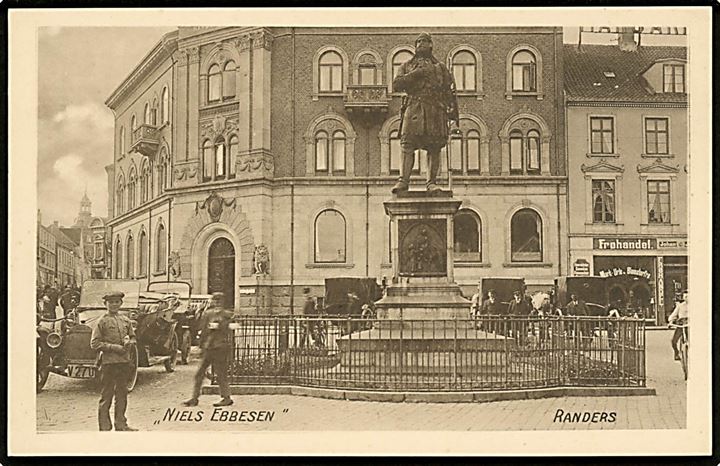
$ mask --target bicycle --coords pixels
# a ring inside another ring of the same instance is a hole
[[[687,331],[688,333],[688,324],[677,325],[679,324],[670,323],[667,327],[677,329],[682,329],[682,331],[679,348],[680,361],[683,371],[684,375],[684,379],[687,380],[688,374],[688,353],[689,343]]]

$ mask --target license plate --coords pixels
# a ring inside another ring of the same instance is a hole
[[[82,366],[68,365],[68,373],[70,377],[79,378],[95,378],[95,367]]]

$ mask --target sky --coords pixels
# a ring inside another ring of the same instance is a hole
[[[86,189],[92,203],[92,214],[98,216],[107,216],[107,178],[104,167],[112,162],[114,116],[104,103],[107,98],[166,32],[176,29],[173,27],[45,27],[38,30],[38,206],[42,215],[42,223],[46,225],[55,221],[67,226],[73,224],[78,211],[80,201]],[[612,43],[612,37],[593,34],[583,36],[583,43]],[[564,28],[565,43],[577,43],[578,28]],[[649,45],[668,40],[666,36],[646,39],[644,35],[643,43]]]

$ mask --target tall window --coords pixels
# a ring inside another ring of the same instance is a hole
[[[511,260],[515,262],[538,262],[542,261],[542,223],[540,217],[534,210],[525,208],[520,210],[514,214],[511,220]]]
[[[647,180],[648,223],[670,223],[670,184],[669,180]]]
[[[117,180],[116,197],[116,202],[117,214],[119,215],[123,213],[125,209],[125,205],[124,201],[125,191],[124,180],[122,176]]]
[[[114,259],[114,274],[115,278],[122,278],[122,246],[120,238],[118,237],[115,244]]]
[[[413,54],[405,50],[401,50],[394,55],[392,59],[392,78],[394,79],[398,74],[401,65],[410,60],[413,56]]]
[[[523,136],[521,131],[517,130],[513,130],[510,134],[509,144],[510,142],[510,169],[511,173],[522,173],[523,169]]]
[[[222,95],[222,77],[220,68],[217,64],[213,64],[209,69],[208,78],[208,102],[215,102],[220,100]]]
[[[214,152],[215,156],[215,178],[218,179],[225,178],[226,174],[226,166],[225,147],[223,139],[220,139],[215,142]]]
[[[238,140],[237,136],[232,136],[230,137],[228,150],[229,154],[229,162],[228,175],[230,178],[234,178],[236,174],[236,166],[238,158],[238,153],[239,149]]]
[[[591,145],[590,149],[592,154],[614,154],[614,119],[611,117],[590,117],[590,139]]]
[[[135,205],[136,197],[136,174],[134,168],[133,168],[130,173],[127,186],[128,204],[128,209],[130,210],[134,209]]]
[[[149,103],[146,103],[144,108],[144,112],[143,123],[147,125],[151,124],[151,108]]]
[[[162,148],[160,154],[159,160],[157,166],[157,189],[158,195],[162,195],[167,187],[168,167],[169,159],[165,148]]]
[[[376,60],[374,56],[368,53],[366,53],[359,57],[358,70],[358,85],[372,85],[379,84],[378,70]]]
[[[685,65],[667,65],[667,64],[663,66],[663,88],[665,93],[685,93]]]
[[[476,69],[477,65],[475,57],[471,52],[464,50],[456,53],[452,58],[452,69],[457,91],[476,91]]]
[[[134,278],[134,241],[132,235],[129,235],[127,240],[126,247],[126,261],[125,278]]]
[[[615,180],[592,180],[593,223],[615,223]]]
[[[346,143],[346,135],[342,130],[333,131],[331,138],[326,131],[322,130],[316,133],[315,140],[315,168],[317,172],[324,172],[341,173],[346,171],[346,159],[345,155]]]
[[[148,245],[147,236],[146,231],[142,230],[139,237],[139,245],[138,268],[138,275],[142,276],[146,275],[147,269]]]
[[[146,159],[143,164],[141,173],[140,182],[140,187],[141,203],[144,203],[148,201],[150,192],[150,173],[149,164]]]
[[[158,106],[157,99],[153,99],[153,103],[151,109],[151,121],[150,121],[153,126],[157,126],[158,108]]]
[[[536,173],[540,171],[540,135],[538,131],[534,130],[528,130],[526,137],[527,150],[525,151],[527,167],[527,171]]]
[[[479,217],[473,212],[467,209],[461,209],[454,215],[454,252],[456,260],[466,260],[481,261],[481,223]]]
[[[120,156],[123,156],[125,153],[125,147],[126,149],[125,143],[125,139],[126,135],[125,134],[125,130],[124,126],[120,128],[119,145]]]
[[[514,174],[540,174],[540,168],[541,148],[540,143],[540,134],[537,130],[533,129],[524,132],[518,129],[513,129],[509,135],[510,172]]]
[[[161,119],[161,123],[165,123],[169,121],[169,91],[167,87],[164,87],[162,93]]]
[[[390,160],[389,170],[391,174],[399,174],[401,167],[402,150],[401,149],[399,130],[394,130],[389,133],[389,162]]]
[[[536,90],[536,63],[535,56],[530,52],[526,50],[521,50],[514,54],[512,60],[512,91],[526,91],[530,92]]]
[[[314,233],[314,261],[320,263],[344,263],[346,260],[346,223],[344,218],[341,213],[335,210],[330,209],[322,212],[315,218]]]
[[[234,61],[229,61],[224,65],[223,78],[223,98],[231,98],[235,96],[236,92],[236,66]]]
[[[471,130],[466,133],[466,146],[465,144],[466,154],[465,158],[467,165],[467,172],[480,172],[480,136],[479,131]]]
[[[645,148],[646,154],[661,155],[667,155],[669,151],[668,146],[668,118],[645,118]]]
[[[462,135],[457,134],[453,134],[450,138],[448,148],[450,151],[450,168],[454,171],[462,172],[463,165],[462,161],[463,157],[463,142]]]
[[[135,134],[135,130],[137,129],[137,120],[135,115],[133,114],[131,118],[131,137],[134,141]]]
[[[167,250],[166,252],[167,244],[167,239],[164,225],[160,224],[157,229],[156,238],[155,245],[156,243],[155,270],[158,272],[163,272],[166,270],[167,260]]]
[[[319,92],[341,92],[343,88],[343,63],[341,55],[334,51],[327,51],[320,57],[319,64]]]
[[[212,179],[213,175],[213,146],[209,139],[203,142],[202,155],[203,153],[203,179],[207,181]]]

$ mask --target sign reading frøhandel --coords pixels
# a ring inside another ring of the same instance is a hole
[[[657,245],[656,239],[652,238],[593,238],[593,249],[598,250],[611,250],[615,251],[634,250],[655,250]]]

